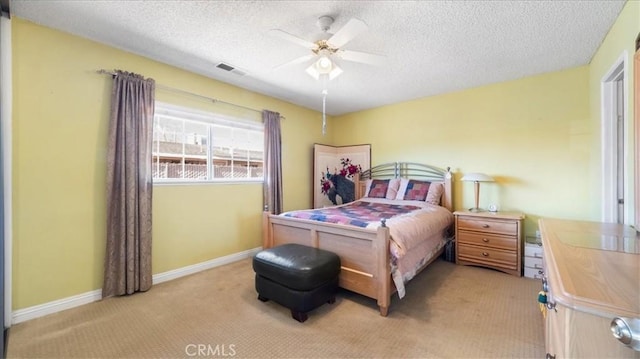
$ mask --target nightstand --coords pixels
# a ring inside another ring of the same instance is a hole
[[[524,214],[516,212],[483,212],[455,211],[456,250],[456,263],[463,265],[476,265],[496,269],[513,275],[522,276],[522,270],[523,224]]]

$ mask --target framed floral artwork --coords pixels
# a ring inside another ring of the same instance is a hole
[[[371,144],[343,146],[334,146],[319,144],[314,144],[313,208],[319,208],[341,204],[350,202],[355,200],[355,186],[353,182],[353,178],[355,174],[370,168],[371,160]]]

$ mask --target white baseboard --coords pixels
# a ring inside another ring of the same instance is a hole
[[[101,299],[102,293],[102,289],[96,290],[69,297],[42,304],[18,310],[12,312],[12,324],[16,324],[22,322],[75,307],[93,302]]]
[[[262,249],[262,247],[258,247],[256,248],[233,254],[196,264],[153,275],[153,283],[157,284],[182,277],[219,266],[238,261],[243,259],[252,257]]]
[[[16,324],[40,317],[76,307],[100,300],[102,296],[102,290],[98,289],[92,291],[69,297],[34,306],[13,311],[11,324]],[[262,249],[262,246],[256,248],[214,259],[200,263],[153,275],[153,283],[157,284],[175,279],[209,269],[252,257]]]

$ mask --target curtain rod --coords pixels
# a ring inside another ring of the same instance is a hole
[[[240,108],[260,113],[263,111],[240,105],[236,104],[217,99],[183,90],[176,88],[156,83],[156,87],[165,90],[178,93],[200,98],[215,103],[220,103]],[[115,72],[103,69],[95,71],[99,74],[105,74],[115,76],[116,74]],[[281,120],[286,118],[284,116],[280,115]]]

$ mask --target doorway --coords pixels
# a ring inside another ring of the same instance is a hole
[[[626,51],[616,62],[607,75],[604,76],[601,84],[602,100],[602,203],[602,222],[624,223],[625,216],[624,207],[626,192],[625,184],[627,149],[626,107],[625,102],[626,85],[628,81],[626,77],[627,59]]]
[[[633,206],[635,213],[635,229],[640,232],[640,34],[639,32],[636,42],[636,50],[634,58],[634,85],[635,103],[634,107],[635,111],[635,154],[634,152],[635,160],[635,205]]]

